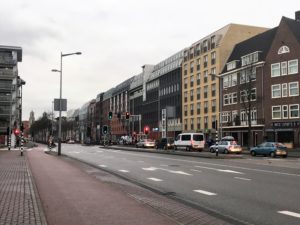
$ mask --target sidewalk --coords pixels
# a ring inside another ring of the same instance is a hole
[[[16,225],[20,224],[25,225],[46,225],[46,223],[42,212],[40,209],[39,198],[35,193],[35,188],[30,171],[27,166],[26,157],[20,155],[20,151],[12,150],[10,151],[2,149],[0,152],[0,225]]]

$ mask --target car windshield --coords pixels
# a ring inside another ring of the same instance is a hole
[[[203,141],[203,137],[204,139],[203,135],[198,134],[194,134],[196,135],[193,135],[193,140],[196,141]]]

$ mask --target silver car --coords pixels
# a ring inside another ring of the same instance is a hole
[[[138,147],[145,148],[155,148],[156,144],[154,140],[150,139],[141,139],[140,141],[136,143],[136,148],[140,148]]]
[[[242,152],[242,149],[240,145],[239,145],[234,141],[220,141],[218,144],[218,152],[221,153],[227,154],[230,153],[236,153],[238,154]],[[211,146],[210,147],[210,152],[212,152],[212,153],[216,151],[216,144],[215,144]]]

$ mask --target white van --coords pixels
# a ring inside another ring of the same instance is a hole
[[[204,149],[205,143],[205,137],[203,133],[182,133],[178,135],[174,143],[174,149],[180,149],[182,148],[188,150],[188,151],[193,150],[197,150],[201,151]]]

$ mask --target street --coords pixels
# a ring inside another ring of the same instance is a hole
[[[157,154],[141,152],[132,152],[99,147],[100,146],[87,146],[62,144],[62,154],[87,162],[105,170],[118,174],[139,183],[164,193],[170,193],[177,198],[184,201],[193,203],[196,206],[210,210],[224,216],[228,216],[234,218],[242,223],[257,224],[300,224],[300,198],[298,194],[300,187],[300,160],[297,158],[289,158],[285,159],[279,158],[258,157],[254,158],[250,156],[238,159],[216,159],[189,157],[183,156]]]

